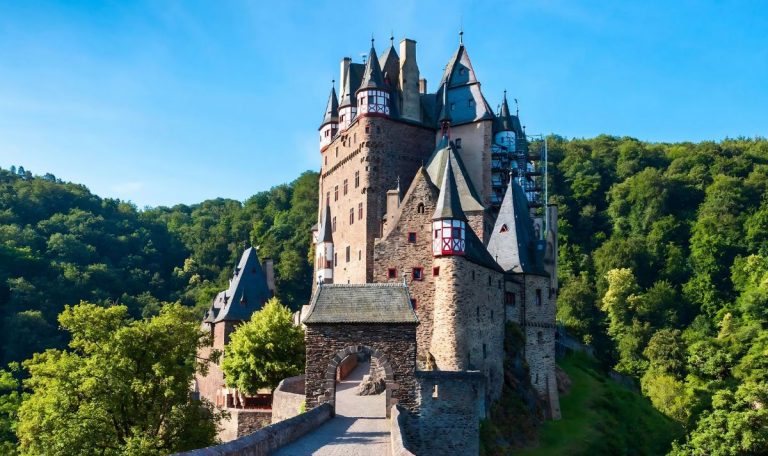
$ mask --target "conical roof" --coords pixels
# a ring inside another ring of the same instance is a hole
[[[436,205],[435,211],[432,218],[434,220],[452,219],[457,220],[467,220],[461,206],[460,198],[456,183],[452,169],[451,161],[449,159],[445,167],[439,195]]]
[[[488,252],[493,256],[498,264],[506,271],[521,273],[546,274],[542,269],[543,245],[536,238],[526,196],[522,188],[511,178],[498,213],[497,219],[487,247]]]
[[[329,123],[338,123],[338,109],[339,105],[337,97],[335,90],[335,87],[332,87],[327,104],[325,112],[322,123],[320,129],[324,126]]]
[[[325,209],[323,213],[321,225],[318,231],[318,237],[317,242],[333,242],[332,235],[332,230],[330,214],[330,207],[327,203]]]
[[[518,118],[516,115],[512,115],[510,111],[505,90],[500,112],[496,119],[494,126],[495,133],[499,132],[508,131],[514,132],[518,135],[522,135],[522,129]]]
[[[458,191],[461,206],[464,211],[482,211],[486,209],[482,204],[480,198],[474,188],[468,175],[465,167],[459,155],[454,152],[454,146],[444,135],[439,142],[435,150],[428,160],[425,168],[433,184],[439,188],[443,186],[443,180],[447,163],[451,163],[452,174]]]
[[[339,107],[352,106],[356,106],[357,101],[355,95],[356,91],[360,86],[360,85],[365,67],[363,64],[355,63],[350,63],[344,71],[342,83],[340,86],[340,92]]]
[[[383,88],[384,86],[382,73],[379,61],[372,40],[372,44],[367,60],[362,82],[358,91],[366,89]]]

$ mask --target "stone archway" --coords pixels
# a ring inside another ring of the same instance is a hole
[[[349,356],[363,353],[370,356],[372,364],[375,359],[377,368],[382,372],[386,386],[385,391],[385,413],[388,418],[390,415],[390,409],[394,402],[392,397],[392,393],[397,387],[394,377],[394,372],[391,364],[385,355],[377,349],[366,345],[351,345],[337,352],[330,361],[325,372],[324,382],[325,390],[324,398],[326,402],[331,404],[335,412],[336,406],[336,390],[337,370],[341,362]]]

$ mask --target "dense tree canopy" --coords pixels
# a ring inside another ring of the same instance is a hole
[[[189,387],[196,371],[204,368],[196,359],[197,348],[208,342],[195,313],[179,304],[169,304],[162,307],[158,315],[148,319],[132,320],[125,306],[105,307],[84,303],[71,307],[67,306],[59,317],[60,325],[72,335],[68,350],[50,349],[23,363],[31,375],[23,383],[32,392],[19,409],[18,433],[21,455],[76,455],[91,454],[114,455],[159,455],[206,446],[214,442],[219,414],[212,406],[191,398]]]
[[[232,335],[221,366],[229,384],[248,394],[255,394],[260,388],[274,389],[282,379],[303,373],[305,356],[304,335],[300,327],[294,326],[291,310],[282,305],[277,298],[271,298],[263,308],[252,315],[251,320],[240,325]]]

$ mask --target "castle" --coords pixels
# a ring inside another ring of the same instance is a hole
[[[398,53],[393,42],[380,58],[373,44],[364,64],[341,59],[339,97],[333,86],[319,130],[322,161],[319,183],[318,224],[313,228],[314,278],[312,299],[297,315],[296,323],[305,326],[306,375],[285,380],[274,392],[272,422],[296,415],[300,407],[311,410],[326,402],[334,407],[338,369],[351,356],[371,357],[371,376],[385,384],[387,417],[397,406],[411,417],[402,427],[417,454],[449,453],[476,454],[480,420],[486,417],[487,408],[501,397],[504,380],[504,341],[508,322],[515,322],[525,334],[524,356],[529,368],[531,384],[546,405],[547,418],[561,418],[555,370],[555,303],[557,292],[557,210],[546,203],[542,157],[532,152],[517,112],[511,113],[505,93],[496,113],[486,101],[462,40],[447,65],[436,92],[430,94],[418,71],[415,40],[403,39]],[[199,354],[205,359],[213,348],[222,351],[236,325],[248,319],[275,292],[270,263],[260,265],[254,249],[247,249],[236,268],[229,289],[217,295],[202,324],[213,336],[213,346]],[[219,365],[212,364],[208,373],[197,377],[196,391],[220,407],[230,407],[240,400],[236,391],[226,387]],[[253,428],[245,411],[232,419],[225,440],[238,436]]]
[[[548,405],[547,416],[557,420],[560,416],[555,370],[555,328],[557,212],[542,199],[543,176],[538,164],[541,157],[529,152],[529,143],[516,112],[511,113],[505,93],[498,111],[494,112],[484,96],[462,39],[448,63],[435,93],[428,93],[426,80],[420,78],[415,40],[403,39],[397,52],[393,42],[379,58],[373,43],[364,64],[341,59],[339,97],[332,87],[319,132],[322,165],[319,184],[318,223],[313,233],[315,244],[315,299],[301,314],[308,331],[307,406],[333,400],[331,391],[323,396],[322,371],[313,377],[312,343],[329,344],[335,333],[313,329],[320,324],[367,324],[371,335],[387,322],[374,312],[354,320],[355,308],[345,307],[349,315],[328,321],[331,311],[321,309],[324,293],[340,302],[352,300],[354,293],[368,293],[373,301],[387,288],[372,284],[405,284],[418,323],[415,327],[416,372],[481,372],[485,407],[500,397],[503,383],[504,338],[506,322],[518,323],[526,336],[525,357],[530,368],[531,383]],[[402,310],[388,317],[405,324]]]

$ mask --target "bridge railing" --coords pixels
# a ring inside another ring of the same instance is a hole
[[[315,429],[332,417],[333,410],[330,404],[323,404],[309,411],[283,421],[265,427],[251,434],[223,444],[176,454],[175,456],[265,456],[286,445],[296,440],[310,431]]]

